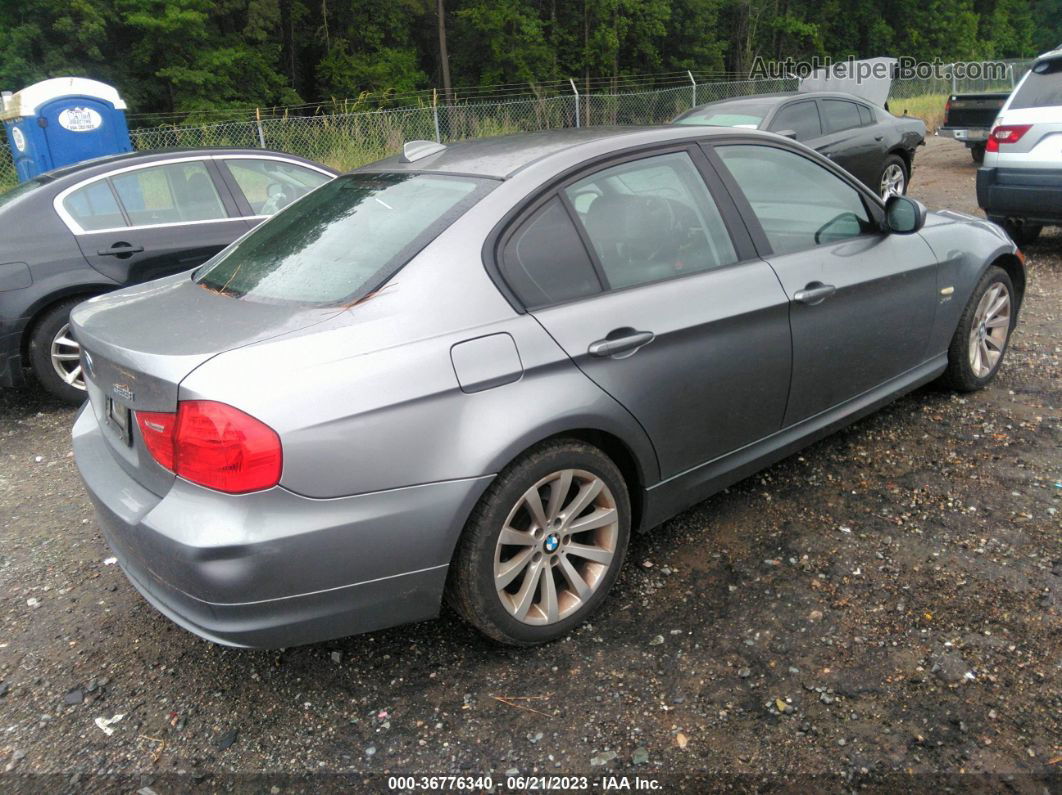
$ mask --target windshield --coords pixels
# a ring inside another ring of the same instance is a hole
[[[1,207],[25,195],[49,181],[51,181],[46,179],[37,178],[24,182],[10,190],[0,194],[0,207]]]
[[[274,302],[333,303],[357,299],[377,288],[486,193],[495,183],[486,179],[414,173],[365,173],[343,176],[319,188],[270,219],[220,255],[195,275],[197,283],[228,295]]]
[[[1017,109],[1056,106],[1062,105],[1062,59],[1040,62],[1027,76],[1012,99],[1010,109]]]

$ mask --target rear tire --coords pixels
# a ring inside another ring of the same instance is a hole
[[[970,148],[971,155],[974,162],[978,164],[983,163],[985,154],[985,145],[975,145]]]
[[[474,627],[497,642],[527,647],[560,638],[590,617],[603,603],[621,568],[629,539],[631,517],[630,500],[625,482],[614,462],[598,449],[575,439],[561,439],[543,443],[521,456],[498,475],[472,513],[457,547],[447,586],[447,601]]]
[[[900,156],[893,154],[888,156],[884,159],[879,176],[879,194],[883,200],[892,195],[906,195],[909,178],[909,173],[906,162]]]
[[[985,273],[974,290],[962,314],[948,350],[948,365],[942,379],[946,385],[960,392],[970,392],[982,389],[994,379],[1003,361],[1018,314],[1017,298],[1010,276],[1000,267],[992,266]],[[993,313],[993,306],[1003,298],[1005,293],[1007,305]]]
[[[80,353],[80,349],[68,334],[70,311],[85,300],[84,296],[61,302],[45,312],[32,329],[29,344],[29,363],[36,379],[48,393],[70,404],[79,405],[87,398],[83,378],[80,373],[80,362],[70,357]]]

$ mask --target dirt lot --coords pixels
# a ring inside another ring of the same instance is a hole
[[[490,775],[503,792],[506,773],[586,775],[588,789],[599,790],[605,775],[641,776],[671,790],[799,788],[816,776],[820,787],[886,789],[978,786],[1040,792],[1057,785],[1062,755],[1062,607],[1060,310],[1062,306],[1062,236],[1054,229],[1028,250],[1030,279],[1025,309],[1001,375],[989,390],[963,397],[930,386],[633,540],[628,566],[603,613],[567,640],[529,651],[500,650],[446,613],[437,621],[278,653],[215,647],[175,627],[141,600],[109,557],[72,462],[68,432],[74,413],[33,391],[0,393],[0,772],[0,787],[9,790],[104,789],[120,783],[124,789],[278,791],[363,784],[360,791],[386,791],[389,773]],[[930,204],[975,212],[974,165],[961,145],[935,138],[918,157],[911,193]],[[94,721],[119,715],[124,718],[103,729]]]

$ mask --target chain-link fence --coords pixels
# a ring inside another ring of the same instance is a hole
[[[893,81],[890,91],[890,100],[917,97],[967,93],[1010,92],[1033,62],[1027,60],[956,64],[945,67],[940,75],[900,78]]]
[[[196,126],[173,126],[136,129],[130,134],[137,150],[176,147],[216,146],[268,148],[308,157],[343,171],[397,152],[405,141],[419,139],[447,142],[510,133],[579,126],[604,125],[647,125],[664,123],[697,104],[735,96],[795,90],[798,82],[794,79],[730,81],[617,93],[570,94],[547,97],[524,97],[500,101],[429,104],[416,107],[307,116],[287,116]]]
[[[273,116],[245,121],[198,125],[143,127],[130,132],[136,150],[199,147],[268,148],[300,155],[344,171],[394,153],[408,140],[429,139],[445,142],[524,131],[590,125],[647,125],[664,123],[697,104],[738,96],[798,90],[797,78],[716,81],[696,83],[691,74],[689,84],[641,90],[592,91],[580,94],[578,83],[572,84],[572,93],[547,96],[520,96],[497,101],[472,101],[432,103],[381,110]],[[943,114],[943,97],[950,93],[1007,90],[1021,77],[1028,62],[1014,62],[1000,75],[978,78],[921,77],[894,80],[890,97],[893,113],[907,112],[929,119],[931,130],[937,125],[931,114]],[[0,144],[0,191],[17,182],[10,151],[6,145]]]
[[[5,140],[0,143],[0,192],[4,191],[15,184],[17,179],[12,154]]]

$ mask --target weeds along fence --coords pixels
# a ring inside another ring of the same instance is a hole
[[[142,127],[131,130],[132,143],[137,150],[201,147],[267,148],[287,152],[322,162],[339,170],[347,170],[397,152],[406,140],[424,139],[445,142],[517,132],[594,125],[644,125],[665,123],[692,106],[721,99],[764,93],[797,91],[797,78],[694,81],[692,74],[688,83],[655,88],[581,92],[577,83],[571,84],[571,93],[542,96],[523,95],[502,99],[443,102],[422,101],[414,105],[376,110],[319,112],[312,115],[287,114],[209,124]],[[944,97],[953,92],[1008,90],[1024,71],[1026,63],[1013,63],[1004,78],[954,80],[946,77],[900,79],[893,82],[890,106],[894,113],[908,112],[926,119],[934,130],[943,111]],[[17,182],[11,155],[6,143],[0,144],[0,191]]]

